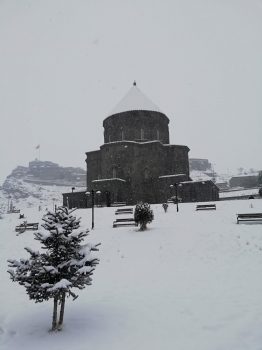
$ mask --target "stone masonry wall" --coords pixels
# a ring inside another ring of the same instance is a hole
[[[128,140],[141,142],[146,141],[160,140],[164,144],[169,144],[169,128],[168,130],[169,119],[163,113],[150,111],[144,111],[129,111],[113,115],[106,118],[103,123],[104,131],[104,143],[108,143],[110,142]],[[141,134],[141,128],[143,131],[143,137]]]

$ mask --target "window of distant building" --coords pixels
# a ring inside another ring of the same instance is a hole
[[[125,139],[124,131],[123,130],[121,134],[122,140],[123,142]]]
[[[100,172],[97,176],[98,181],[100,178],[101,180],[101,176]]]
[[[117,171],[115,166],[113,169],[113,178],[116,178],[117,176]]]
[[[144,131],[145,130],[141,129],[141,140],[144,140]]]
[[[109,135],[108,138],[109,138],[109,142],[111,142],[111,135]]]
[[[145,168],[144,171],[144,178],[147,179],[148,179],[149,175],[149,171],[148,168]]]
[[[157,140],[160,140],[160,137],[159,130],[157,130]]]

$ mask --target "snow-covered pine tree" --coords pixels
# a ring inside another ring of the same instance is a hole
[[[9,259],[10,267],[16,268],[16,270],[8,270],[12,281],[17,282],[25,287],[30,299],[40,302],[53,298],[54,302],[52,327],[52,331],[60,329],[63,323],[65,303],[65,297],[72,296],[74,300],[78,297],[71,289],[76,288],[82,290],[88,285],[91,285],[91,276],[99,260],[93,257],[91,251],[97,251],[100,244],[81,244],[90,231],[83,232],[79,230],[81,218],[77,219],[71,214],[75,209],[69,210],[65,207],[60,207],[54,212],[48,211],[43,218],[44,223],[41,225],[46,231],[43,230],[35,233],[35,239],[40,242],[45,252],[41,253],[32,250],[31,248],[25,247],[25,249],[30,255],[29,259],[20,259],[20,261]],[[59,319],[57,323],[57,311],[58,303],[61,304]]]
[[[152,210],[151,209],[149,204],[147,203],[139,203],[141,204],[137,204],[135,208],[134,218],[135,222],[139,224],[140,226],[140,230],[144,230],[147,228],[147,224],[152,222],[154,218],[154,215]]]

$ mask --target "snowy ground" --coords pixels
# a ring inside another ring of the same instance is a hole
[[[52,310],[52,301],[38,304],[28,300],[24,287],[10,281],[6,259],[13,258],[27,257],[25,246],[40,249],[38,242],[34,241],[32,232],[28,231],[18,236],[14,231],[15,226],[19,223],[18,214],[4,214],[0,224],[1,239],[0,256],[1,311],[0,316],[0,349],[7,350],[49,349],[104,350],[174,350],[262,350],[262,283],[261,274],[262,252],[262,224],[236,224],[236,213],[255,212],[262,212],[262,200],[251,200],[229,201],[217,202],[217,211],[195,211],[196,203],[181,204],[178,214],[175,205],[169,205],[168,212],[164,213],[161,205],[152,205],[155,216],[147,231],[141,232],[136,227],[122,228],[112,228],[115,208],[95,208],[95,228],[88,237],[87,241],[94,243],[102,242],[98,255],[100,262],[93,276],[93,285],[79,292],[79,297],[76,301],[67,300],[65,312],[65,324],[62,332],[50,333]],[[44,212],[38,212],[36,208],[28,208],[24,210],[27,221],[39,222]],[[91,209],[77,210],[77,216],[81,216],[83,230],[91,225]]]

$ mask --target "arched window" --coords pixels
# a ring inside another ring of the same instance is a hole
[[[141,129],[141,140],[144,140],[144,131],[145,130]]]
[[[116,178],[117,176],[117,171],[115,166],[113,169],[113,178]]]
[[[123,142],[125,139],[124,131],[123,130],[121,134],[122,140]]]
[[[157,130],[157,140],[160,140],[160,137],[159,130]]]
[[[109,142],[111,142],[111,135],[109,135],[108,138],[109,138]]]
[[[98,181],[100,178],[101,180],[101,176],[100,172],[97,176]]]
[[[147,179],[148,179],[149,175],[149,171],[148,168],[145,168],[144,171],[144,178]]]

